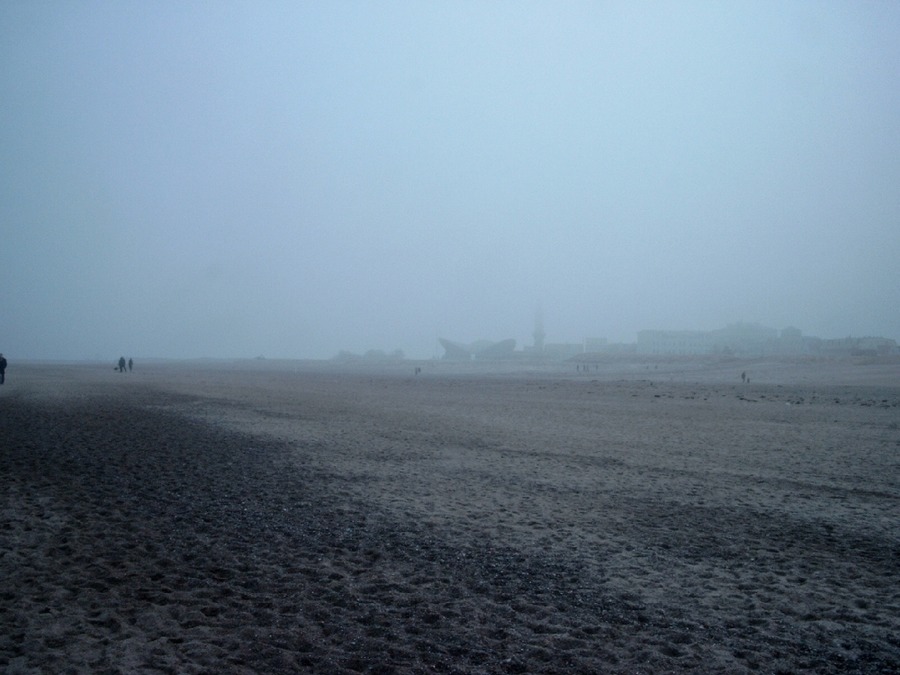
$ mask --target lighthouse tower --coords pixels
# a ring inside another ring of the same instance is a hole
[[[536,310],[535,321],[535,328],[533,333],[534,343],[534,351],[538,354],[542,354],[544,349],[545,333],[543,323],[543,313],[540,307]]]

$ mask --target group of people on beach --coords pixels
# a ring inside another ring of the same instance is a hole
[[[128,371],[133,371],[133,359],[129,358],[126,363],[125,357],[120,357],[120,358],[115,369],[120,372],[126,372],[126,367]],[[0,355],[0,385],[5,384],[5,372],[7,365],[7,361],[1,352]]]

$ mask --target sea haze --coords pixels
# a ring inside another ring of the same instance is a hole
[[[893,3],[524,2],[450,3],[114,3],[90,1],[75,3],[0,3],[0,223],[0,349],[12,360],[141,357],[217,357],[322,358],[377,349],[422,359],[442,354],[438,339],[530,342],[540,308],[548,342],[577,342],[589,337],[632,343],[641,329],[708,330],[743,321],[829,338],[866,334],[900,339],[900,39],[900,5]]]

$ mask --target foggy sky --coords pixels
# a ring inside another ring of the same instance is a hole
[[[638,329],[712,329],[743,320],[829,338],[856,335],[900,336],[900,4],[892,2],[223,2],[49,2],[9,0],[0,4],[0,345],[7,358],[242,357],[330,358],[340,350],[401,349],[411,358],[439,355],[438,336],[461,341],[510,338],[530,345],[536,309],[542,307],[547,342],[577,342],[588,336],[633,343]]]

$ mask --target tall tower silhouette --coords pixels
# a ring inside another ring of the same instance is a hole
[[[544,348],[545,332],[543,322],[543,314],[542,310],[539,306],[535,315],[535,328],[533,333],[534,343],[534,350],[538,353],[542,353]]]

